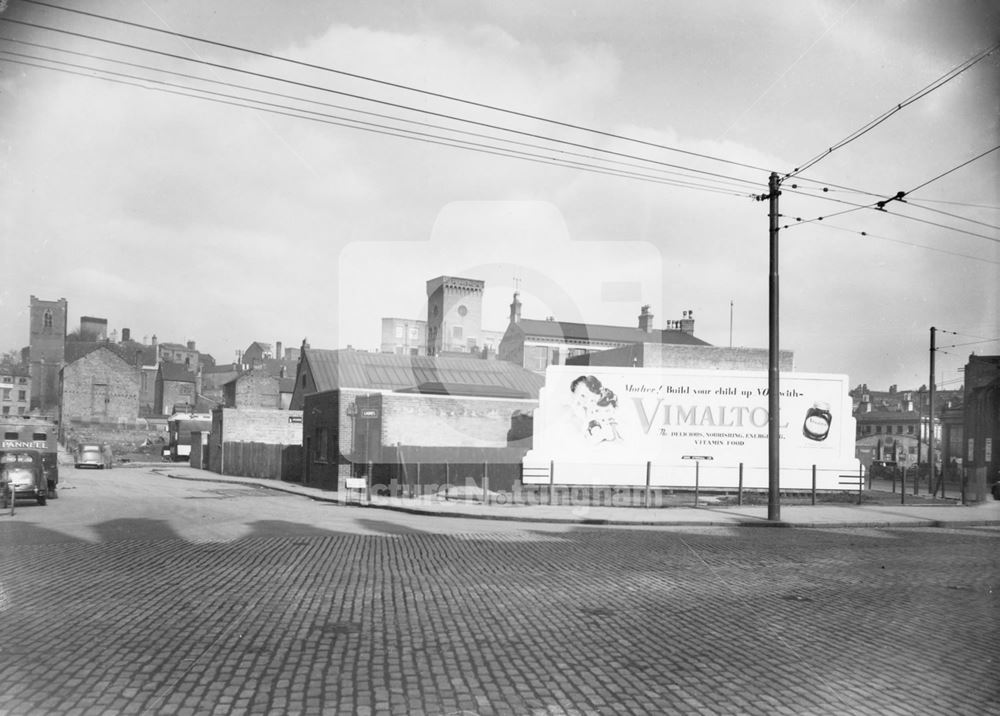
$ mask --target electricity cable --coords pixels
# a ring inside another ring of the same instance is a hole
[[[867,238],[871,238],[903,245],[915,248],[927,250],[989,264],[1000,265],[1000,259],[996,261],[979,256],[962,253],[927,245],[914,243],[861,230],[846,228],[825,222],[817,225],[823,227],[858,235]]]
[[[514,110],[385,80],[324,66],[283,57],[252,49],[116,18],[36,0],[21,0],[26,3],[74,13],[188,40],[287,63],[408,91],[484,109],[611,138],[718,162],[762,172],[769,172],[765,168],[661,144],[528,113]]]
[[[183,78],[295,101],[303,102],[403,123],[546,151],[552,151],[560,154],[660,173],[690,179],[690,175],[658,168],[560,149],[555,149],[517,140],[463,130],[425,122],[314,100],[233,83],[106,57],[85,52],[73,51],[47,45],[18,40],[0,36],[1,40],[127,66],[139,69],[168,74]],[[0,50],[4,54],[27,59],[47,62],[155,83],[160,81],[88,66],[6,50]],[[735,182],[724,182],[716,180],[718,186],[690,183],[690,187],[709,190],[716,189],[721,193],[730,193],[735,196],[745,196],[745,193],[734,191]],[[169,86],[209,93],[207,90],[170,83],[163,83]],[[227,98],[259,102],[255,99],[222,94]],[[361,121],[348,118],[322,115],[348,121]],[[298,109],[283,105],[274,105],[288,109]],[[677,185],[689,185],[682,182]]]
[[[616,151],[502,126],[380,99],[280,77],[186,56],[68,30],[0,16],[0,21],[12,23],[117,46],[141,52],[145,52],[183,61],[190,62],[273,81],[285,83],[304,88],[351,98],[436,117],[470,124],[487,128],[574,147],[597,151],[611,155],[687,171],[696,174],[733,181],[743,182],[752,186],[759,186],[759,182],[726,175]]]
[[[872,130],[906,107],[946,84],[977,64],[1000,48],[1000,42],[978,53],[932,82],[928,85],[861,127],[833,145],[828,149],[820,153],[785,175],[786,179],[796,175],[811,167],[837,150],[851,143]]]
[[[700,190],[740,197],[744,194],[632,172],[611,169],[558,158],[473,142],[381,125],[356,119],[333,117],[319,113],[206,90],[183,88],[203,94],[194,94],[164,87],[149,87],[149,83],[170,85],[161,81],[129,76],[132,81],[110,77],[102,77],[82,72],[0,57],[0,61],[13,63],[136,87],[247,109],[253,109],[279,115],[407,139],[494,155],[619,177],[635,179],[674,187]],[[93,68],[84,68],[93,72]]]

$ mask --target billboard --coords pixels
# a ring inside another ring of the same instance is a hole
[[[701,486],[737,487],[742,466],[745,487],[767,486],[769,405],[767,372],[645,368],[549,366],[534,418],[533,448],[525,458],[525,484],[646,485],[687,487],[693,485],[696,471]],[[783,373],[779,384],[780,458],[782,489],[809,488],[815,465],[818,489],[856,489],[860,465],[855,457],[855,428],[847,376],[834,374]]]

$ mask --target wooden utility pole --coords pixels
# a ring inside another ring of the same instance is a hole
[[[768,521],[780,521],[780,458],[779,371],[779,283],[778,262],[779,178],[777,173],[772,172],[769,179],[769,246],[770,260],[769,283],[769,360],[768,393],[769,403],[768,416],[768,472],[769,478]]]

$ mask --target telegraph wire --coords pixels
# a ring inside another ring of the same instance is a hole
[[[1000,337],[992,338],[987,338],[980,336],[976,336],[943,329],[937,329],[939,333],[944,333],[961,337],[974,338],[982,342],[996,342],[1000,341]]]
[[[906,107],[946,84],[977,64],[1000,48],[1000,42],[978,53],[932,82],[928,85],[861,127],[833,145],[825,151],[820,153],[785,175],[785,179],[795,176],[818,163],[835,151],[851,143],[872,130]]]
[[[993,237],[959,228],[896,212],[893,216],[917,222],[932,225],[944,229],[994,242],[1000,243],[1000,238]],[[870,209],[884,212],[884,206],[885,202],[877,202],[873,204],[856,204],[844,200],[831,197],[807,194],[794,190],[785,190],[790,193],[803,195],[812,198],[844,204],[860,209]],[[822,220],[838,214],[829,214],[807,220],[797,219],[798,223],[783,228],[792,228],[799,225]],[[901,200],[904,204],[909,203]],[[879,207],[880,203],[884,205]]]
[[[690,175],[658,168],[560,149],[556,149],[526,142],[439,125],[295,96],[233,83],[106,57],[90,53],[68,50],[44,44],[24,41],[0,36],[2,40],[131,67],[251,92],[351,112],[382,119],[535,149],[601,162],[661,173],[665,175],[693,179]],[[123,73],[0,49],[0,53],[32,60],[41,61],[148,82],[159,83],[160,81]],[[717,186],[674,180],[677,185],[743,197],[745,193],[735,191],[735,182],[724,182],[716,180]],[[171,83],[162,82],[168,86],[213,94],[207,90]],[[256,99],[222,94],[221,96],[244,101],[268,104]],[[358,121],[348,117],[337,117],[333,115],[322,115],[351,122]],[[274,105],[287,109],[309,112],[284,105]]]
[[[920,203],[916,203],[911,200],[905,203],[910,206],[931,212],[979,225],[989,228],[1000,230],[1000,225],[991,224],[966,217],[956,214],[931,207],[924,206]]]
[[[984,340],[953,344],[951,345],[941,346],[941,348],[952,348],[963,347],[973,345],[978,345],[986,343],[991,343],[1000,341],[1000,339],[994,339],[990,340]]]
[[[350,118],[337,117],[321,113],[212,91],[181,86],[179,90],[177,85],[147,78],[137,77],[87,67],[79,67],[88,72],[52,67],[22,60],[12,60],[0,56],[0,61],[35,67],[124,85],[300,119],[304,119],[352,129],[548,165],[587,171],[611,176],[629,178],[669,186],[742,197],[743,194],[706,186],[672,180],[625,170],[616,170],[555,157],[397,128]],[[102,72],[128,79],[116,79],[114,76],[102,77],[88,72]],[[149,84],[162,85],[162,87],[150,87]]]
[[[963,202],[946,200],[921,198],[920,201],[925,203],[929,202],[961,206],[972,208],[977,208],[991,210],[1000,211],[1000,205],[993,205]]]
[[[978,160],[999,149],[1000,149],[1000,144],[950,169],[906,192],[907,195],[911,194],[944,177]]]
[[[854,229],[838,226],[828,223],[822,223],[817,225],[819,226],[854,234],[867,238],[871,238],[900,244],[914,248],[918,248],[989,264],[1000,265],[1000,260],[996,261],[978,256],[952,251],[922,244],[918,244],[861,230]]]
[[[327,72],[441,99],[572,129],[655,148],[762,172],[769,172],[765,168],[661,144],[528,113],[514,110],[385,80],[283,57],[252,49],[116,18],[36,0],[22,0],[22,2],[78,14],[197,42],[321,71]]]
[[[648,158],[539,134],[425,109],[313,84],[298,81],[169,52],[63,29],[0,16],[0,21],[8,22],[135,50],[234,72],[268,80],[285,83],[304,88],[329,93],[427,115],[551,142],[600,152],[615,156],[636,160],[724,180],[742,182],[754,187],[759,186],[759,182]]]

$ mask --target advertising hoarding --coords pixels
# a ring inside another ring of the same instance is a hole
[[[651,486],[692,486],[696,467],[701,486],[737,487],[742,466],[745,487],[768,486],[768,374],[764,371],[730,371],[648,368],[549,366],[534,418],[533,447],[525,459],[525,484],[646,485],[647,477]],[[788,373],[780,375],[779,436],[782,489],[810,488],[815,465],[818,489],[858,489],[859,464],[855,456],[855,428],[847,375]],[[544,466],[555,467],[550,475]]]

